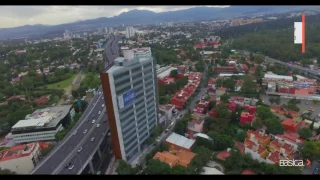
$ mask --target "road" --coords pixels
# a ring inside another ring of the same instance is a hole
[[[311,166],[307,167],[304,168],[302,172],[302,174],[313,174],[313,172],[315,168],[319,168],[320,170],[320,163],[316,161],[312,162]]]
[[[202,98],[202,95],[203,97],[206,93],[207,89],[206,84],[207,86],[207,82],[205,81],[204,81],[200,84],[200,88],[199,88],[200,90],[198,94],[195,98],[191,100],[190,105],[189,104],[188,109],[192,112],[195,106],[197,101]],[[206,79],[207,78],[208,68],[207,64],[205,64],[205,71],[203,73],[203,79]]]
[[[70,158],[72,160],[65,162],[67,163],[71,163],[71,166],[74,165],[73,169],[69,170],[71,169],[65,167],[65,164],[62,164],[63,166],[59,168],[61,169],[58,174],[76,174],[83,168],[83,164],[88,160],[90,156],[93,156],[92,151],[93,153],[93,149],[97,148],[101,137],[106,136],[104,135],[108,133],[108,123],[102,123],[103,119],[107,118],[107,116],[104,112],[100,117],[100,122],[95,122],[93,125],[91,121],[87,123],[90,127],[90,125],[94,127],[92,135],[84,135],[82,131],[78,132],[81,134],[82,138],[84,137],[86,138],[85,142],[81,145],[82,150],[81,151],[76,153]],[[91,142],[91,137],[92,139],[94,136],[95,140]],[[97,125],[99,123],[100,127],[96,127]]]
[[[294,69],[298,69],[309,73],[314,75],[319,76],[320,74],[320,69],[316,70],[314,70],[307,68],[296,65],[289,63],[284,62],[276,59],[271,58],[267,56],[266,59],[268,61],[273,61],[279,63],[277,64],[281,64]],[[240,50],[239,52],[247,56],[250,55],[250,52],[248,51]],[[251,54],[256,55],[257,54],[253,53]]]
[[[66,136],[67,137],[58,143],[58,144],[45,158],[31,173],[32,174],[51,174],[68,156],[72,151],[80,142],[83,138],[83,132],[86,128],[88,131],[93,128],[93,124],[89,123],[86,123],[85,120],[92,120],[92,116],[98,117],[98,112],[102,110],[102,105],[105,101],[101,100],[103,96],[102,93],[99,96],[99,94],[95,96],[93,101],[89,104],[87,108],[79,120],[74,127]],[[77,131],[76,135],[72,135],[75,131],[76,130]],[[98,92],[102,92],[100,87],[98,91]],[[98,103],[94,104],[93,103],[93,102],[97,102]]]

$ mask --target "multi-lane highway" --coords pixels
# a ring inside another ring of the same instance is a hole
[[[96,94],[79,120],[72,129],[67,135],[38,165],[30,174],[77,174],[84,168],[84,164],[88,162],[88,159],[92,156],[105,135],[108,131],[108,123],[105,122],[107,117],[105,113],[106,109],[104,105],[104,97],[102,91],[101,85]],[[113,65],[113,62],[115,58],[119,57],[119,36],[115,35],[110,35],[108,41],[106,45],[106,53],[107,57],[105,60],[106,65],[106,69]],[[99,124],[99,127],[96,126]],[[94,140],[91,139],[94,137]],[[81,148],[81,151],[78,149]]]
[[[71,131],[67,134],[66,138],[55,147],[52,152],[51,151],[40,164],[33,170],[31,174],[50,174],[57,168],[61,165],[61,164],[68,156],[81,141],[84,137],[83,131],[87,130],[88,132],[97,124],[92,124],[92,117],[97,118],[99,117],[98,112],[103,110],[102,105],[104,102],[102,99],[103,95],[100,87],[97,93],[98,93],[92,100],[83,114],[77,123]],[[76,132],[75,136],[73,134]],[[88,120],[88,122],[85,121]]]
[[[293,69],[297,69],[303,71],[303,72],[307,72],[313,75],[318,77],[320,74],[320,70],[316,70],[310,69],[300,66],[289,63],[284,62],[279,60],[268,57],[266,57],[266,60],[269,61],[275,62],[282,65],[286,66]],[[242,49],[240,52],[245,55],[250,55],[250,52],[246,51],[242,51]],[[254,53],[253,53],[254,55],[256,54]]]

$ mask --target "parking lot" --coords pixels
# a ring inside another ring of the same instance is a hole
[[[300,108],[300,113],[303,112],[308,111],[309,108],[313,108],[314,110],[311,115],[310,118],[315,118],[313,117],[317,118],[314,120],[319,121],[320,121],[319,116],[318,116],[320,112],[320,104],[313,104],[315,103],[311,100],[301,100],[301,103],[296,105]],[[280,105],[272,104],[269,101],[270,96],[266,95],[262,95],[261,97],[265,104],[270,105],[277,106],[281,106],[288,103],[290,99],[286,99],[282,98],[281,99]]]

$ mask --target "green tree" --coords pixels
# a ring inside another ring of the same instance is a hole
[[[269,101],[271,104],[274,104],[275,100],[272,96],[271,98],[270,96]]]
[[[221,150],[226,150],[228,148],[232,148],[234,144],[233,139],[231,136],[223,134],[216,134],[214,138],[212,137],[211,137],[214,141],[213,148],[214,146],[214,150],[220,151]]]
[[[179,165],[176,165],[172,167],[171,170],[171,174],[179,174],[177,175],[181,174],[179,175],[184,174],[190,174],[190,173],[189,169],[183,166]]]
[[[301,127],[298,131],[299,135],[304,139],[308,139],[312,137],[312,132],[309,127]]]
[[[174,78],[177,78],[178,74],[178,71],[177,70],[173,70],[170,72],[170,76]]]
[[[254,61],[256,64],[260,64],[264,62],[265,58],[265,56],[260,54],[254,56]]]
[[[251,93],[255,93],[257,92],[256,87],[257,89],[257,84],[254,82],[252,77],[250,76],[246,76],[243,81],[242,87],[241,90],[243,93],[247,93],[247,94]]]
[[[225,103],[227,103],[229,101],[230,97],[226,92],[225,95],[224,93],[221,97],[220,95],[220,100]]]
[[[258,118],[259,116],[261,119],[262,120],[268,119],[269,118],[274,117],[274,116],[271,111],[269,107],[261,106],[260,105],[257,109]]]
[[[254,129],[261,129],[263,127],[263,123],[261,119],[259,118],[257,118],[253,121],[252,126]]]
[[[245,131],[241,131],[237,133],[235,137],[236,140],[241,142],[245,142],[243,141],[245,140],[247,136],[247,132]]]
[[[300,153],[304,159],[308,159],[312,161],[315,160],[319,160],[320,158],[320,143],[315,141],[306,141],[301,148],[299,148]]]
[[[0,175],[12,175],[17,173],[11,171],[7,169],[1,169],[0,167]]]
[[[212,108],[216,105],[216,101],[209,101],[209,103],[208,110],[212,110]]]
[[[150,159],[148,163],[147,170],[148,174],[170,174],[171,170],[169,165],[166,163],[159,161],[161,160],[155,159],[157,160],[152,159],[151,160]]]
[[[138,170],[137,172],[137,169],[133,168],[130,164],[123,160],[120,160],[116,169],[117,174],[122,175],[133,175],[137,174]]]
[[[213,149],[213,142],[207,139],[201,137],[197,137],[196,140],[196,145],[198,146],[202,146],[207,148],[211,150]]]
[[[24,88],[29,89],[30,89],[34,87],[32,79],[29,77],[25,77],[21,80],[21,84]]]
[[[270,118],[268,119],[267,119],[263,122],[265,122],[265,126],[267,127],[267,131],[272,134],[276,135],[277,134],[283,134],[284,130],[284,129],[280,121],[281,120],[279,120],[276,118]]]

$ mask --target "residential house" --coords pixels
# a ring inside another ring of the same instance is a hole
[[[42,105],[47,104],[49,100],[48,97],[44,96],[43,96],[35,100],[35,101],[38,105]]]
[[[204,118],[198,118],[195,120],[193,120],[188,123],[188,133],[194,133],[192,134],[198,133],[202,133],[203,129],[204,122]]]
[[[277,151],[281,153],[282,153],[282,155],[289,159],[293,159],[294,153],[294,147],[291,145],[284,142],[286,141],[282,140],[274,139],[271,143],[270,141],[269,147],[268,145],[269,151],[273,152]]]
[[[171,120],[172,118],[172,113],[175,107],[175,106],[171,104],[168,104],[164,105],[159,105],[159,111],[164,113],[164,114],[168,120]]]
[[[15,77],[17,78],[13,78],[11,82],[11,84],[15,84],[21,81],[21,78],[19,77]]]
[[[241,125],[245,124],[250,123],[254,120],[255,116],[254,114],[247,112],[242,112],[240,118],[240,124],[243,124]]]
[[[246,154],[250,154],[254,160],[255,159],[258,160],[260,162],[264,162],[264,160],[268,155],[269,154],[266,148],[265,148],[261,145],[250,140],[251,139],[246,139],[244,143],[245,145],[245,152]]]
[[[303,127],[308,127],[310,124],[304,121],[302,121],[298,122],[298,123],[294,121],[294,119],[289,118],[285,120],[281,123],[285,130],[286,131],[290,133],[297,133],[300,128]]]
[[[174,133],[172,133],[165,141],[165,142],[169,147],[171,150],[172,151],[178,152],[187,151],[191,152],[192,147],[195,145],[195,140],[191,139],[189,139],[181,135]]]
[[[226,93],[227,89],[228,88],[220,87],[216,89],[215,94],[218,98],[219,97]]]
[[[165,152],[158,152],[154,155],[153,159],[157,159],[161,161],[162,162],[169,164],[169,165],[171,168],[176,165],[180,165],[186,167],[190,164],[192,160],[196,155],[197,154],[188,151],[178,152],[173,152],[171,153],[167,151],[163,151]]]
[[[282,141],[282,140],[287,144],[291,145],[293,147],[294,151],[297,151],[299,146],[303,144],[304,142],[304,140],[300,138],[299,139],[299,135],[291,133],[291,134],[286,132],[283,134],[278,134],[274,136],[274,138],[280,141]]]
[[[259,130],[261,131],[257,130],[257,131],[248,130],[247,134],[248,136],[247,138],[251,141],[252,141],[257,144],[259,144],[263,147],[266,147],[270,142],[271,138],[270,136],[266,134],[264,130]]]
[[[24,100],[22,101],[27,100],[25,98],[27,97],[24,95],[14,95],[16,96],[12,96],[6,99],[7,103],[8,102],[12,100]]]

